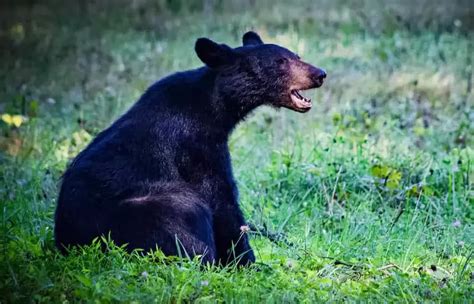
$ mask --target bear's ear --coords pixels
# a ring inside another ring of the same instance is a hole
[[[218,44],[211,40],[207,38],[198,38],[195,44],[195,51],[197,55],[201,60],[204,63],[211,68],[216,68],[227,65],[231,64],[235,61],[236,55],[231,48],[224,44]]]
[[[244,46],[251,45],[259,45],[264,44],[264,43],[258,34],[252,31],[250,31],[246,33],[243,35],[242,41],[243,39],[243,44]]]

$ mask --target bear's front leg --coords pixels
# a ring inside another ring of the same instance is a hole
[[[214,236],[216,245],[217,257],[221,264],[226,265],[230,263],[235,262],[239,265],[245,266],[255,262],[255,257],[252,249],[249,244],[246,228],[240,228],[247,226],[238,205],[229,203],[216,209],[214,215]]]

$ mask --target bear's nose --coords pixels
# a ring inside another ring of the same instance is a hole
[[[321,69],[320,70],[317,77],[319,79],[317,80],[322,80],[326,78],[327,76],[327,74],[325,70]]]

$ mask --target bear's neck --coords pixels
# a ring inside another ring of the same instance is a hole
[[[244,79],[219,79],[218,77],[214,77],[213,85],[214,89],[210,97],[211,107],[213,110],[213,115],[216,119],[216,123],[220,125],[230,133],[238,123],[245,119],[250,113],[262,104],[262,99],[258,94],[252,95],[258,90],[253,90]]]
[[[258,102],[251,103],[245,102],[238,98],[235,98],[236,95],[223,94],[222,92],[215,92],[211,97],[212,111],[212,116],[217,126],[222,128],[230,134],[237,124],[242,121],[255,109],[260,105]]]
[[[235,82],[221,79],[216,72],[206,67],[192,71],[198,75],[195,82],[187,88],[193,92],[194,98],[187,101],[193,104],[201,104],[201,107],[193,109],[195,113],[201,117],[207,117],[206,121],[210,122],[213,126],[215,130],[219,132],[223,131],[228,136],[236,126],[241,121],[256,108],[260,105],[257,100],[253,100],[241,92],[242,87]]]

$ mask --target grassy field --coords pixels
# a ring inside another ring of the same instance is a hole
[[[474,296],[474,98],[472,94],[474,50],[474,5],[469,1],[289,1],[276,4],[270,1],[158,1],[144,0],[126,1],[66,2],[50,0],[47,5],[28,0],[0,4],[0,226],[0,303],[21,302],[140,302],[144,303],[221,302],[388,302],[441,302],[472,303]],[[201,268],[198,262],[163,257],[159,251],[149,255],[127,254],[110,243],[110,250],[102,254],[97,244],[77,250],[67,257],[58,254],[53,241],[53,217],[60,178],[69,161],[100,131],[127,109],[151,83],[170,73],[201,65],[193,50],[195,38],[205,36],[236,47],[242,35],[249,28],[259,32],[265,41],[287,46],[308,61],[329,71],[326,85],[313,92],[313,110],[303,115],[285,110],[259,109],[234,132],[230,145],[243,209],[249,222],[256,227],[250,238],[259,263],[248,269]]]

